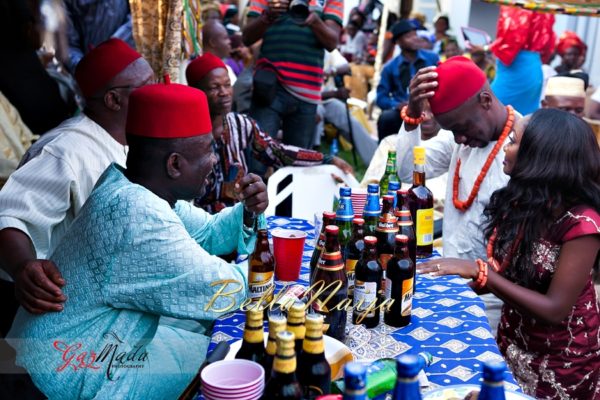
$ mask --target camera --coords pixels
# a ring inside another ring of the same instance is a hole
[[[309,0],[292,0],[289,5],[289,13],[292,18],[299,21],[305,21],[309,14]]]

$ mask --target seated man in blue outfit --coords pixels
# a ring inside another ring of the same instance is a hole
[[[414,25],[409,20],[399,20],[391,29],[394,43],[400,47],[401,53],[384,66],[377,89],[376,104],[383,110],[377,122],[379,141],[392,134],[397,134],[401,126],[400,110],[408,101],[408,87],[411,80],[418,70],[424,67],[437,65],[439,58],[437,54],[428,50],[420,49],[420,42]]]
[[[58,267],[66,282],[64,290],[68,299],[62,312],[33,316],[21,308],[9,333],[9,343],[17,350],[17,363],[27,369],[37,387],[50,399],[82,398],[107,399],[175,399],[194,377],[205,356],[209,340],[209,330],[216,317],[240,306],[246,295],[247,268],[225,262],[216,255],[234,252],[249,253],[253,246],[259,218],[268,205],[266,187],[257,175],[245,175],[236,186],[240,203],[213,216],[185,201],[201,196],[216,158],[212,152],[212,129],[206,96],[197,89],[175,84],[159,84],[138,88],[130,96],[126,130],[129,149],[126,169],[112,163],[103,174],[79,214],[50,258]],[[203,333],[194,333],[158,323],[161,316],[198,320],[203,328]]]

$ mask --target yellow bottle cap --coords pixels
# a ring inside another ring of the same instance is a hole
[[[422,146],[415,146],[413,150],[414,154],[414,164],[423,165],[425,165],[425,148]]]

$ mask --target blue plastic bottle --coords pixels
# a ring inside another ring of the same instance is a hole
[[[380,212],[379,188],[379,184],[369,184],[368,187],[367,198],[363,212],[363,217],[365,221],[365,236],[371,235],[371,236],[375,235],[375,232],[379,218]]]
[[[366,383],[367,369],[365,365],[355,362],[350,362],[345,365],[344,370],[344,391],[343,400],[368,400],[366,389]]]
[[[392,399],[395,400],[421,400],[420,387],[418,379],[418,374],[425,364],[425,360],[423,357],[415,355],[401,355],[397,360],[397,380]]]
[[[337,138],[333,138],[330,148],[330,153],[332,156],[336,156],[339,152],[339,145],[338,140]]]
[[[339,228],[339,240],[341,248],[344,250],[352,234],[352,221],[354,218],[354,212],[351,200],[351,189],[348,187],[340,187],[340,197],[337,210],[336,211],[336,224]]]
[[[399,182],[391,181],[393,182],[389,182],[388,189],[388,193],[386,194],[393,195],[394,199],[393,206],[395,210],[397,207],[397,192],[400,188],[400,182]]]
[[[478,400],[505,400],[504,379],[504,374],[506,370],[506,364],[502,361],[498,361],[494,362],[485,362],[483,365],[483,380],[478,398]]]

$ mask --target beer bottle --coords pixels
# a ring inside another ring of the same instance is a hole
[[[363,216],[365,220],[365,235],[375,235],[377,225],[380,214],[380,203],[378,191],[379,191],[379,186],[376,184],[368,184],[368,188],[367,199],[365,206],[363,210]]]
[[[263,326],[263,311],[256,306],[250,306],[246,312],[246,319],[242,345],[235,357],[237,359],[244,359],[253,361],[262,364],[264,360],[265,354]]]
[[[298,356],[301,351],[306,329],[305,326],[305,321],[306,313],[305,309],[306,305],[301,301],[295,301],[288,311],[287,324],[287,330],[293,333],[295,337],[295,352]]]
[[[398,234],[406,235],[408,238],[408,248],[410,256],[414,264],[416,265],[416,240],[414,228],[414,225],[410,211],[408,199],[408,190],[401,190],[398,191],[398,206],[396,212],[396,217],[397,215],[399,229]]]
[[[305,400],[314,400],[318,396],[330,393],[331,375],[331,368],[325,357],[323,335],[323,316],[319,314],[309,313],[306,318],[306,333],[303,344],[303,350],[298,359],[298,377],[303,389]]]
[[[419,356],[411,355],[401,355],[397,360],[397,381],[393,393],[392,400],[404,400],[408,399],[413,400],[421,400],[420,385],[418,379],[418,374],[423,367],[424,361]]]
[[[411,319],[413,289],[414,287],[415,266],[410,257],[407,246],[408,242],[408,237],[404,235],[396,235],[396,243],[394,255],[388,262],[386,278],[385,293],[386,300],[393,299],[392,305],[384,308],[384,322],[388,325],[396,327],[402,327],[408,325]]]
[[[397,192],[400,188],[400,182],[390,182],[388,186],[388,193],[386,194],[392,195],[394,199],[393,204],[393,206],[394,212],[397,208]]]
[[[416,258],[426,258],[431,256],[433,249],[433,231],[434,227],[433,210],[433,194],[425,185],[425,148],[421,146],[414,146],[414,161],[413,184],[408,193],[409,203],[412,218],[415,223],[416,240],[417,244]]]
[[[250,297],[253,302],[249,307],[253,308],[256,303],[261,301],[260,307],[265,311],[269,303],[273,300],[274,284],[274,258],[270,250],[267,233],[267,229],[259,229],[257,233],[256,245],[254,251],[250,257],[249,262],[248,284],[249,288]]]
[[[369,328],[374,328],[379,324],[380,316],[380,310],[378,306],[381,298],[381,286],[383,270],[378,261],[377,252],[377,238],[367,235],[364,239],[365,246],[360,260],[357,265],[355,273],[355,287],[354,306],[352,320],[353,324],[362,324]]]
[[[276,344],[276,337],[279,332],[286,330],[286,317],[282,314],[270,314],[269,317],[269,327],[268,338],[266,347],[265,356],[263,362],[263,367],[265,371],[265,381],[267,381],[270,376],[273,365],[273,361],[276,354],[277,345]]]
[[[383,197],[382,210],[376,230],[377,244],[377,251],[379,258],[379,262],[384,271],[383,278],[385,278],[385,271],[387,267],[388,260],[393,256],[394,248],[394,238],[398,231],[397,219],[394,213],[393,206],[393,197],[389,195],[384,195]],[[382,284],[382,290],[385,290],[385,281]]]
[[[380,193],[382,196],[388,193],[389,187],[389,182],[399,182],[397,174],[396,163],[396,151],[392,149],[388,151],[388,155],[385,172],[380,181],[379,188],[380,186]]]
[[[334,224],[336,216],[335,212],[325,211],[327,212],[323,212],[323,217],[321,229],[320,234],[316,242],[315,246],[310,262],[310,277],[313,274],[320,255],[325,242],[325,226]]]
[[[346,247],[346,252],[345,268],[348,284],[348,298],[352,299],[353,297],[356,264],[360,258],[364,247],[364,243],[363,239],[365,235],[364,230],[364,219],[360,218],[355,218],[353,221],[353,233]]]
[[[343,400],[368,400],[366,388],[367,382],[367,369],[365,365],[357,362],[350,362],[345,365],[344,370],[344,389]]]
[[[295,339],[294,334],[288,331],[282,331],[277,334],[276,339],[277,352],[273,362],[273,366],[270,378],[267,382],[262,399],[267,400],[279,399],[288,400],[301,400],[303,395],[301,386],[296,375],[296,354],[294,348],[294,343]]]
[[[497,362],[488,361],[483,363],[483,380],[480,392],[478,396],[478,400],[505,400],[504,379],[504,374],[506,369],[506,365],[503,361]]]
[[[339,228],[339,241],[342,251],[345,250],[346,245],[349,240],[352,233],[352,221],[354,217],[354,213],[351,198],[351,189],[348,187],[340,187],[340,198],[336,212],[336,224]]]
[[[326,241],[325,246],[318,263],[312,283],[313,287],[313,291],[311,295],[312,307],[314,311],[324,316],[325,320],[325,326],[328,335],[342,342],[345,340],[345,328],[347,316],[347,312],[343,302],[347,302],[347,278],[338,240],[339,227],[331,225],[326,227]]]

